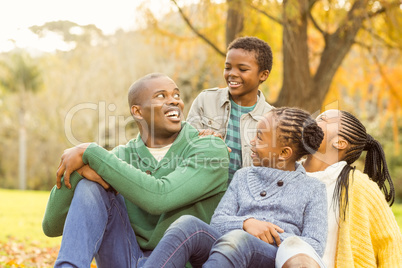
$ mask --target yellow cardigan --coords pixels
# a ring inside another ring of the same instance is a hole
[[[357,267],[374,267],[393,268],[402,267],[402,235],[393,213],[391,209],[387,203],[383,194],[376,183],[370,180],[368,176],[357,170],[350,173],[351,178],[349,188],[349,203],[345,221],[341,220],[339,229],[336,262],[335,266],[340,268]]]

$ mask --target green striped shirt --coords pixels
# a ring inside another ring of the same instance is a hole
[[[250,107],[244,107],[237,104],[230,98],[231,104],[231,108],[230,117],[227,130],[226,139],[225,141],[227,145],[233,151],[230,153],[229,174],[229,184],[232,179],[235,172],[242,167],[242,156],[241,147],[240,124],[240,119],[242,115],[251,112],[255,108],[256,104]]]

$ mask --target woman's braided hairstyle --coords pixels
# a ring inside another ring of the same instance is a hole
[[[324,136],[324,134],[322,130],[308,112],[298,108],[281,107],[272,109],[274,119],[277,121],[277,125],[280,142],[284,145],[292,148],[297,160],[306,155],[315,153],[319,148]]]
[[[365,159],[365,164],[364,171],[373,181],[377,183],[379,187],[384,193],[386,199],[390,204],[391,207],[395,198],[395,192],[392,180],[388,170],[384,152],[381,144],[365,131],[367,130],[360,121],[353,115],[345,111],[341,111],[339,136],[343,137],[349,144],[349,146],[345,153],[344,158],[339,160],[347,161],[347,165],[343,168],[338,178],[335,188],[333,199],[335,203],[340,203],[340,210],[341,214],[345,218],[348,201],[349,175],[350,171],[354,172],[355,168],[351,166],[360,156],[363,151],[367,151]],[[387,181],[389,189],[385,186]],[[344,200],[341,199],[344,192]]]

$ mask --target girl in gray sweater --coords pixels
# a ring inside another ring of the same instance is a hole
[[[315,152],[318,148],[324,136],[323,132],[307,112],[294,108],[279,108],[269,111],[257,125],[257,136],[251,141],[253,166],[238,170],[216,210],[209,225],[190,215],[183,216],[172,224],[146,262],[145,267],[184,267],[188,260],[193,267],[274,267],[278,247],[286,238],[298,236],[321,257],[326,243],[327,225],[327,206],[325,185],[317,180],[307,176],[303,166],[295,162],[303,156]]]

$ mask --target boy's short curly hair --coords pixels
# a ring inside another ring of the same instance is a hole
[[[243,49],[251,52],[255,52],[255,56],[259,67],[259,71],[266,70],[271,72],[273,61],[273,57],[271,47],[264,41],[256,37],[247,36],[245,37],[241,37],[236,39],[229,44],[227,51],[231,49]]]

